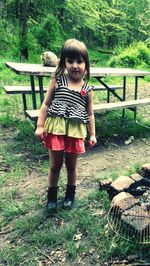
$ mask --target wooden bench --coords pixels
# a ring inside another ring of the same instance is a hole
[[[123,91],[123,86],[117,85],[108,85],[109,89],[102,85],[94,85],[94,87],[93,91],[107,91],[107,103],[111,102],[110,101],[110,93],[111,93],[120,100],[121,100],[121,98],[118,94],[117,95],[115,91],[118,90],[122,89]]]
[[[22,85],[18,86],[19,85],[16,85],[12,86],[5,86],[3,87],[5,92],[8,94],[32,94],[32,91],[30,86],[26,86]],[[102,85],[94,85],[94,89],[92,90],[96,91],[100,91],[107,90],[107,88]],[[122,89],[123,87],[119,85],[108,85],[110,86],[110,90],[115,91],[117,89]],[[41,92],[39,90],[39,87],[35,86],[35,92],[37,93]],[[44,87],[43,90],[45,92],[47,91],[47,87]]]
[[[27,105],[26,94],[28,94],[32,95],[32,91],[30,86],[18,85],[20,86],[16,85],[13,85],[15,86],[5,86],[3,87],[5,92],[8,94],[21,94],[22,96],[23,103],[24,113],[25,111],[26,109],[27,111]],[[38,86],[35,86],[35,93],[39,93],[40,91]],[[47,87],[44,87],[43,90],[45,92],[47,91]]]
[[[119,102],[107,103],[95,104],[94,107],[94,112],[96,113],[105,112],[118,109],[128,109],[132,108],[132,109],[138,106],[140,106],[150,104],[150,98],[147,98],[143,99],[135,100],[123,101]],[[37,110],[26,110],[25,112],[26,118],[27,116],[30,120],[35,121],[37,120],[39,113],[40,110],[39,109]]]
[[[15,86],[5,86],[3,87],[5,92],[8,94],[21,94],[22,96],[24,112],[27,110],[27,103],[26,94],[28,94],[32,95],[32,91],[30,86],[19,85],[19,86],[17,85],[13,85]],[[100,91],[107,90],[108,96],[107,94],[107,99],[109,99],[109,95],[110,91],[114,91],[117,89],[122,89],[122,86],[118,85],[108,85],[110,86],[110,90],[109,92],[107,88],[102,85],[95,85],[94,87],[94,91]],[[40,93],[40,91],[38,86],[35,86],[35,93]],[[46,93],[47,89],[47,87],[43,87],[43,92]]]

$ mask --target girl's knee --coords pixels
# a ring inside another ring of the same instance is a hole
[[[69,163],[67,162],[65,163],[67,171],[73,171],[71,172],[76,171],[77,167],[77,165],[75,164]]]
[[[62,164],[57,164],[59,165],[51,165],[50,167],[50,171],[53,172],[59,172],[61,169],[62,168]]]

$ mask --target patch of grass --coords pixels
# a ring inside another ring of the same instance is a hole
[[[34,247],[32,247],[28,245],[22,244],[24,245],[17,245],[12,248],[11,249],[9,245],[4,248],[4,249],[0,251],[0,255],[1,259],[0,260],[3,264],[2,265],[22,265],[31,265],[35,266],[37,262],[35,259],[37,253]],[[27,255],[28,253],[28,257]]]
[[[61,210],[55,215],[47,218],[39,204],[37,211],[35,211],[35,205],[32,206],[32,200],[28,198],[29,205],[25,212],[15,213],[14,217],[11,212],[11,220],[9,215],[9,227],[11,224],[12,231],[9,236],[9,240],[14,242],[16,249],[14,254],[14,250],[13,245],[9,244],[1,251],[1,256],[0,263],[9,263],[9,265],[17,265],[22,262],[29,263],[25,265],[30,265],[30,263],[36,263],[35,257],[31,252],[36,247],[37,256],[40,260],[42,254],[47,253],[52,250],[55,251],[59,250],[64,252],[67,260],[79,261],[81,256],[84,254],[87,256],[93,256],[88,252],[93,248],[96,252],[96,256],[99,256],[103,262],[107,261],[114,256],[124,256],[132,253],[130,244],[126,240],[120,239],[120,237],[115,236],[108,226],[107,219],[107,215],[109,204],[109,200],[107,194],[103,192],[97,192],[88,195],[88,198],[83,199],[82,201],[78,200],[78,206],[72,209],[70,212]],[[12,202],[15,202],[17,195],[16,191],[13,191],[12,196]],[[99,216],[95,210],[104,210],[104,215]],[[2,230],[5,230],[5,223],[3,222]],[[21,204],[25,205],[25,199]],[[4,215],[4,219],[7,219],[8,217]],[[38,201],[38,197],[37,199],[32,198],[36,201]],[[6,201],[8,202],[8,197],[6,197]],[[15,209],[15,204],[13,204],[13,205]],[[34,211],[31,211],[32,207]],[[6,251],[8,252],[6,257]]]
[[[66,243],[66,252],[68,257],[73,260],[77,259],[79,252],[79,245],[78,247],[74,241],[70,241]]]
[[[126,175],[130,176],[131,174],[136,173],[140,173],[140,170],[142,165],[139,163],[138,163],[134,165],[130,168],[128,170],[126,173]]]
[[[42,225],[45,221],[46,220],[45,217],[42,212],[37,213],[30,211],[30,214],[28,214],[19,218],[15,221],[13,225],[15,230],[14,231],[12,235],[13,238],[19,238],[24,235],[28,235],[29,238],[29,235],[36,234],[36,230],[37,232],[37,234],[40,235],[38,229],[40,227],[42,227]]]
[[[129,136],[140,137],[145,136],[149,134],[149,129],[144,127],[139,124],[135,124],[133,119],[133,115],[130,111],[126,110],[126,114],[124,118],[122,118],[122,111],[120,110],[116,110],[118,111],[108,112],[104,114],[96,114],[95,117],[96,117],[96,121],[97,135],[98,139],[104,138],[108,140],[109,138],[119,140],[128,138]],[[142,118],[139,116],[139,118],[138,116],[139,122]],[[146,124],[150,126],[150,122]]]
[[[6,114],[0,116],[0,122],[2,127],[4,128],[8,128],[12,126],[17,126],[18,122],[18,120],[16,118],[12,119],[12,115],[8,112],[4,113]]]
[[[58,249],[60,245],[63,245],[64,240],[61,236],[59,231],[59,233],[55,230],[51,228],[47,229],[42,229],[38,232],[39,231],[34,232],[29,238],[29,242],[32,244],[37,245],[41,248],[44,246],[46,248],[50,247],[51,249],[55,249],[55,247],[58,247]]]

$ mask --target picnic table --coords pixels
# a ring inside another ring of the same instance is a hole
[[[139,78],[143,78],[146,76],[150,75],[150,72],[146,71],[139,70],[127,68],[110,68],[90,67],[90,76],[95,78],[99,82],[100,86],[96,86],[94,90],[107,90],[107,103],[97,104],[99,105],[94,105],[94,112],[113,110],[119,108],[123,109],[128,108],[134,112],[134,120],[136,122],[137,106],[142,105],[150,104],[150,98],[145,97],[144,99],[138,99],[138,82]],[[40,95],[40,100],[42,104],[44,98],[44,94],[47,89],[43,85],[43,77],[52,77],[55,71],[56,67],[47,67],[41,64],[18,63],[14,62],[6,62],[5,65],[17,74],[21,75],[25,75],[30,77],[30,85],[25,87],[23,86],[18,88],[11,86],[12,87],[6,86],[4,88],[7,93],[21,93],[23,97],[23,102],[26,116],[32,120],[37,119],[38,114],[36,98],[37,91]],[[130,77],[134,79],[134,98],[128,101],[126,99],[127,77]],[[105,78],[110,76],[122,77],[122,85],[109,85]],[[25,95],[30,93],[32,96],[32,100],[33,110],[27,110]],[[114,103],[110,103],[110,94],[113,94],[119,101]],[[117,89],[122,89],[122,97],[117,93]],[[39,79],[38,80],[38,86],[35,86],[35,78]]]

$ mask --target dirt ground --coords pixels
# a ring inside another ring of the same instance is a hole
[[[92,150],[89,150],[83,155],[79,158],[78,167],[78,189],[80,190],[84,188],[92,188],[93,186],[92,178],[98,180],[106,176],[110,176],[111,172],[117,172],[119,175],[124,174],[136,165],[141,165],[146,163],[150,163],[150,137],[146,138],[132,140],[130,144],[123,143],[119,145],[112,143],[107,144],[107,146],[103,145],[99,145]]]
[[[81,199],[87,192],[98,189],[98,183],[97,181],[103,178],[109,177],[113,172],[117,172],[119,175],[124,174],[134,167],[134,165],[141,165],[146,163],[150,163],[150,136],[145,138],[139,139],[132,139],[130,143],[127,144],[129,139],[119,145],[113,142],[105,144],[98,144],[94,149],[90,150],[88,149],[86,153],[79,157],[78,166],[77,196],[78,199]],[[47,182],[47,175],[44,176],[33,167],[29,169],[29,173],[24,178],[17,186],[20,192],[20,196],[23,197],[26,192],[26,189],[30,187],[30,188],[37,187],[38,191],[40,188],[45,194],[45,190]],[[1,235],[0,240],[1,238],[2,247],[7,242],[8,234],[4,235]],[[113,265],[119,266],[130,265],[136,265],[128,263],[128,257],[126,263],[121,262]],[[5,144],[5,138],[9,136],[0,134],[1,144]],[[92,261],[84,261],[79,265],[93,265]],[[42,200],[41,204],[45,204],[45,197],[42,197]],[[70,265],[76,265],[74,264],[69,264],[65,263],[65,266]],[[99,263],[95,263],[95,265],[100,265]],[[108,266],[107,262],[105,265]],[[11,137],[9,140],[11,141]],[[49,158],[45,158],[46,160]]]

